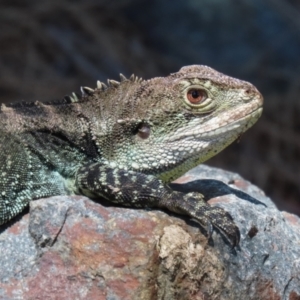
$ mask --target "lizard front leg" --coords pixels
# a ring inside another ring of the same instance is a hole
[[[230,214],[221,208],[217,207],[213,207],[207,204],[200,193],[193,192],[185,194],[185,193],[174,191],[155,176],[145,174],[129,170],[108,167],[99,163],[92,163],[84,166],[79,169],[76,176],[76,186],[79,192],[90,197],[95,198],[101,196],[112,202],[125,206],[134,207],[150,208],[154,207],[165,208],[171,211],[189,216],[197,220],[207,231],[209,236],[211,235],[214,227],[219,228],[226,236],[234,248],[239,243],[240,233]]]

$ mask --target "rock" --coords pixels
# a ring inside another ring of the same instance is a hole
[[[218,205],[230,212],[241,231],[241,239],[240,246],[233,250],[220,232],[214,232],[212,241],[208,241],[198,224],[187,218],[158,210],[131,209],[100,204],[81,196],[59,196],[30,202],[30,217],[28,213],[1,229],[0,240],[0,299],[105,299],[109,300],[128,299],[277,299],[300,299],[300,219],[294,215],[278,211],[270,199],[259,189],[235,174],[201,165],[192,170],[172,184],[173,189],[184,191],[201,191],[212,205]]]

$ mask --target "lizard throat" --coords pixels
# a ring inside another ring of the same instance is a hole
[[[234,122],[223,126],[214,130],[197,135],[188,135],[184,138],[181,137],[181,142],[188,144],[190,149],[188,155],[182,155],[185,156],[177,160],[176,164],[172,166],[168,166],[158,175],[161,180],[168,183],[176,179],[192,168],[206,161],[220,152],[237,139],[249,128],[255,123],[262,113],[262,108],[258,108],[257,110]],[[171,142],[176,144],[176,140]]]

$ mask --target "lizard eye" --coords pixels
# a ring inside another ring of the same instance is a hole
[[[147,139],[150,135],[150,126],[148,124],[144,123],[140,123],[135,130],[135,132],[139,137],[143,139]]]
[[[207,94],[205,90],[194,88],[193,88],[189,90],[188,89],[187,96],[188,101],[192,104],[198,104],[205,100],[207,98]]]

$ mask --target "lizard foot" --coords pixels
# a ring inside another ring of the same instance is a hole
[[[212,207],[204,201],[202,194],[194,192],[190,193],[186,194],[185,193],[182,200],[182,192],[181,197],[175,196],[177,197],[172,197],[167,200],[165,207],[175,212],[181,213],[187,215],[191,217],[201,224],[205,228],[207,232],[209,237],[211,237],[214,227],[218,228],[224,235],[229,241],[233,248],[239,244],[240,238],[240,233],[239,229],[233,220],[230,214],[223,209],[216,206]],[[175,192],[176,194],[179,192]]]

